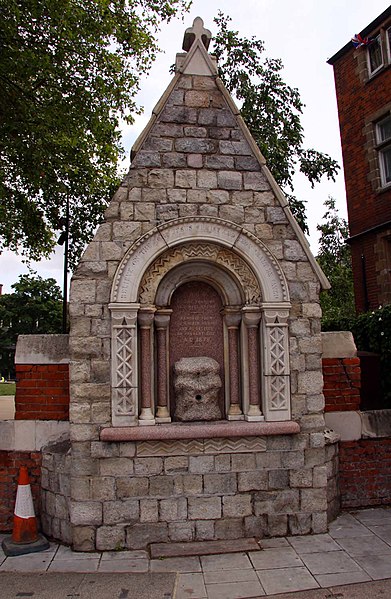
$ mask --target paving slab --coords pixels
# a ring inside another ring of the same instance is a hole
[[[248,557],[245,553],[237,553],[235,554],[219,555],[201,556],[200,559],[203,572],[211,571],[216,572],[220,570],[252,569],[252,565]]]
[[[207,599],[207,593],[202,574],[200,573],[184,573],[178,575],[176,586],[175,599]]]
[[[191,556],[187,557],[169,558],[153,560],[150,561],[150,572],[177,572],[190,573],[201,572],[201,567],[200,560],[198,556]]]
[[[338,543],[351,557],[360,556],[382,554],[391,554],[391,547],[386,543],[375,535],[361,537],[339,538]]]
[[[343,585],[364,582],[370,581],[371,579],[367,573],[363,571],[358,571],[354,572],[350,572],[327,574],[319,575],[315,575],[315,578],[321,587],[326,587]]]
[[[370,508],[366,509],[360,510],[350,512],[352,513],[350,514],[365,525],[375,524],[385,524],[391,525],[391,509],[383,508]]]
[[[126,560],[122,559],[123,560],[110,560],[100,561],[98,568],[98,572],[125,572],[132,573],[130,572],[144,573],[148,572],[149,568],[149,560],[145,559],[130,559]]]
[[[331,537],[335,539],[349,537],[353,537],[366,536],[371,534],[367,527],[362,524],[350,514],[346,513],[338,517],[334,522],[330,523],[329,528],[329,533]]]
[[[390,545],[391,545],[391,525],[367,525],[371,532],[372,532],[382,539],[385,542]]]
[[[324,552],[309,554],[305,554],[301,555],[301,559],[313,575],[326,574],[333,574],[338,573],[360,571],[360,566],[350,557],[343,551],[334,551],[330,552]]]
[[[44,556],[41,554],[30,554],[14,557],[9,557],[5,560],[3,562],[0,567],[0,571],[17,572],[44,572],[48,569],[53,557],[52,555]]]
[[[208,599],[244,599],[264,596],[265,592],[258,579],[257,581],[251,581],[228,583],[206,585]]]
[[[232,570],[208,571],[203,573],[205,583],[208,584],[237,583],[242,582],[259,581],[258,577],[256,573],[253,569],[234,569]]]
[[[140,559],[148,559],[148,552],[143,550],[125,550],[123,551],[110,551],[102,552],[101,561],[111,560],[117,560]],[[87,554],[90,555],[92,554]]]
[[[100,559],[94,558],[88,559],[74,560],[70,559],[64,560],[58,559],[52,561],[48,569],[49,572],[93,572],[97,571],[99,564]]]
[[[358,556],[354,558],[360,566],[369,574],[372,579],[377,580],[388,578],[391,578],[391,561],[390,554],[388,553],[384,555],[364,556]]]
[[[234,553],[245,551],[253,551],[260,550],[260,546],[255,538],[246,538],[233,540],[213,541],[192,542],[184,543],[152,543],[150,546],[150,552],[151,558],[170,557],[192,556]]]
[[[319,588],[319,584],[315,579],[308,571],[305,567],[293,567],[291,568],[283,568],[258,571],[257,574],[267,595],[271,594],[302,591],[315,588]]]
[[[249,556],[253,565],[256,570],[265,570],[282,568],[297,567],[303,566],[303,563],[292,547],[282,547],[281,548],[269,549],[259,553],[249,553]]]
[[[59,545],[54,557],[55,560],[59,559],[60,560],[73,560],[90,559],[94,558],[99,560],[101,556],[101,552],[74,552],[71,548],[67,546]]]
[[[319,535],[307,536],[302,536],[288,537],[287,540],[297,553],[302,554],[318,552],[336,551],[340,551],[340,547],[329,534],[320,534]]]

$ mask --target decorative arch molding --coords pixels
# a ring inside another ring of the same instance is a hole
[[[243,259],[231,250],[212,242],[190,242],[167,250],[154,261],[145,272],[141,282],[138,300],[141,305],[165,305],[169,304],[171,292],[182,282],[189,280],[196,272],[198,277],[209,278],[216,283],[226,304],[234,305],[236,304],[259,305],[262,299],[260,286],[252,270]],[[160,292],[157,298],[157,291],[160,287]],[[170,273],[174,268],[174,274]]]
[[[260,288],[263,302],[289,302],[289,295],[287,283],[283,272],[279,265],[277,260],[261,240],[241,227],[231,222],[216,218],[202,217],[189,217],[170,221],[154,228],[131,246],[120,263],[113,281],[111,303],[132,303],[138,301],[138,294],[144,275],[150,266],[169,249],[196,241],[198,245],[204,242],[233,250],[231,253],[242,259],[247,267],[254,275]]]

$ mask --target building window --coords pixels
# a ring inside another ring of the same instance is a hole
[[[379,156],[380,171],[382,186],[385,186],[391,184],[391,115],[376,124],[376,134],[377,148]]]
[[[391,63],[391,27],[389,27],[386,31],[387,50],[388,58],[388,62]]]
[[[383,55],[381,35],[379,33],[373,40],[368,47],[368,54],[367,52],[369,74],[372,75],[382,68],[383,64]]]

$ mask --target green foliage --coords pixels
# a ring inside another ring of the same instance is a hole
[[[351,251],[346,242],[349,236],[349,231],[347,221],[340,217],[333,198],[329,197],[325,202],[327,210],[323,217],[323,222],[316,227],[321,234],[319,242],[319,252],[317,258],[319,264],[328,278],[332,288],[321,293],[320,300],[323,314],[322,321],[322,330],[343,330],[350,329],[352,320],[355,316],[355,310],[352,267],[351,262]]]
[[[155,35],[162,23],[189,7],[185,0],[18,0],[2,0],[0,10],[0,246],[23,253],[30,260],[50,255],[65,214],[66,196],[70,198],[71,213],[70,236],[70,263],[73,267],[84,245],[91,237],[118,182],[117,163],[122,151],[118,127],[120,117],[132,123],[132,116],[137,110],[134,99],[140,77],[150,66],[157,51]]]
[[[0,396],[10,396],[15,395],[16,387],[15,383],[0,383]]]
[[[18,334],[38,334],[61,333],[62,329],[62,300],[61,291],[53,278],[43,279],[35,273],[28,275],[20,275],[19,281],[11,286],[15,291],[10,294],[0,295],[0,375],[7,376],[13,373],[13,362],[16,342]]]
[[[286,84],[281,75],[283,67],[281,60],[261,57],[265,50],[263,42],[253,37],[249,39],[240,37],[237,31],[230,30],[228,25],[231,19],[220,11],[214,20],[219,29],[214,39],[213,51],[218,60],[220,76],[230,93],[234,95],[241,107],[241,114],[266,160],[267,164],[280,187],[293,191],[293,175],[298,168],[307,178],[313,187],[324,175],[330,179],[334,179],[339,167],[336,161],[327,155],[312,149],[304,149],[304,134],[300,119],[304,107],[297,89]],[[291,208],[303,230],[307,230],[304,202],[292,196],[288,196]]]
[[[373,352],[380,355],[381,375],[381,385],[383,393],[383,399],[389,408],[391,404],[391,371],[390,367],[391,361],[391,306],[387,306],[378,308],[378,310],[360,314],[352,324],[351,329],[353,333],[358,350]]]

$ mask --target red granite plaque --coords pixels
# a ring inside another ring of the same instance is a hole
[[[169,349],[170,353],[171,405],[173,406],[174,402],[172,382],[172,374],[173,364],[181,358],[188,357],[198,357],[203,356],[215,359],[220,364],[220,375],[223,385],[220,391],[220,397],[222,413],[224,415],[224,353],[223,330],[223,319],[221,313],[223,306],[220,296],[213,287],[203,282],[190,282],[184,284],[177,289],[173,295],[171,305],[172,313],[170,323],[170,338]]]

